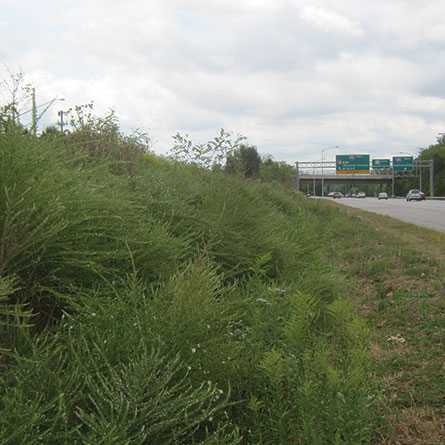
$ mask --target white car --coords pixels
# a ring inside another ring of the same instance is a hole
[[[360,192],[357,194],[357,198],[366,198],[366,193],[364,192]]]
[[[413,189],[408,192],[406,199],[408,201],[414,200],[418,201],[422,201],[423,198],[421,192],[417,189]]]
[[[380,192],[378,196],[378,200],[382,199],[386,199],[387,201],[388,197],[388,194],[385,192]]]

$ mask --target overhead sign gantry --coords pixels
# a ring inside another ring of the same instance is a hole
[[[336,161],[316,161],[312,162],[296,161],[296,189],[300,190],[300,184],[312,184],[315,195],[315,184],[321,184],[323,189],[324,183],[335,184],[355,184],[359,183],[370,184],[392,184],[392,194],[394,197],[394,183],[396,178],[407,175],[419,177],[419,188],[422,189],[422,169],[429,168],[430,172],[430,196],[434,198],[434,161],[430,160],[414,159],[413,156],[395,156],[390,159],[373,159],[371,164],[369,154],[352,154],[348,155],[336,155]]]

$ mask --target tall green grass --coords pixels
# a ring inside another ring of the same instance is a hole
[[[216,443],[371,443],[377,418],[376,391],[369,377],[366,330],[342,295],[344,288],[341,276],[328,265],[329,227],[325,217],[331,210],[321,204],[310,203],[295,193],[272,186],[157,158],[136,156],[130,169],[109,168],[120,160],[112,155],[85,162],[85,152],[59,139],[43,140],[11,130],[0,134],[0,228],[2,232],[0,259],[0,288],[2,351],[0,382],[0,438],[3,443]]]

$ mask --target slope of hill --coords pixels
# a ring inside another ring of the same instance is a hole
[[[372,357],[369,345],[370,333],[363,319],[356,317],[344,276],[330,261],[335,243],[332,235],[339,211],[323,202],[309,202],[299,194],[278,187],[157,158],[137,150],[123,150],[114,140],[103,139],[109,146],[104,152],[100,132],[94,135],[97,139],[37,138],[12,128],[0,133],[0,225],[2,233],[0,257],[1,336],[2,340],[0,436],[2,443],[228,443],[371,443],[384,421],[380,407],[382,399],[375,379],[370,378]]]

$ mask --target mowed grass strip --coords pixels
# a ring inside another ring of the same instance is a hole
[[[333,262],[341,267],[350,281],[350,297],[358,303],[357,310],[367,321],[372,333],[371,347],[374,358],[374,372],[383,389],[383,406],[391,427],[381,432],[381,444],[443,444],[445,435],[445,365],[443,343],[445,327],[445,234],[406,223],[393,218],[335,204],[341,209],[333,238]]]

